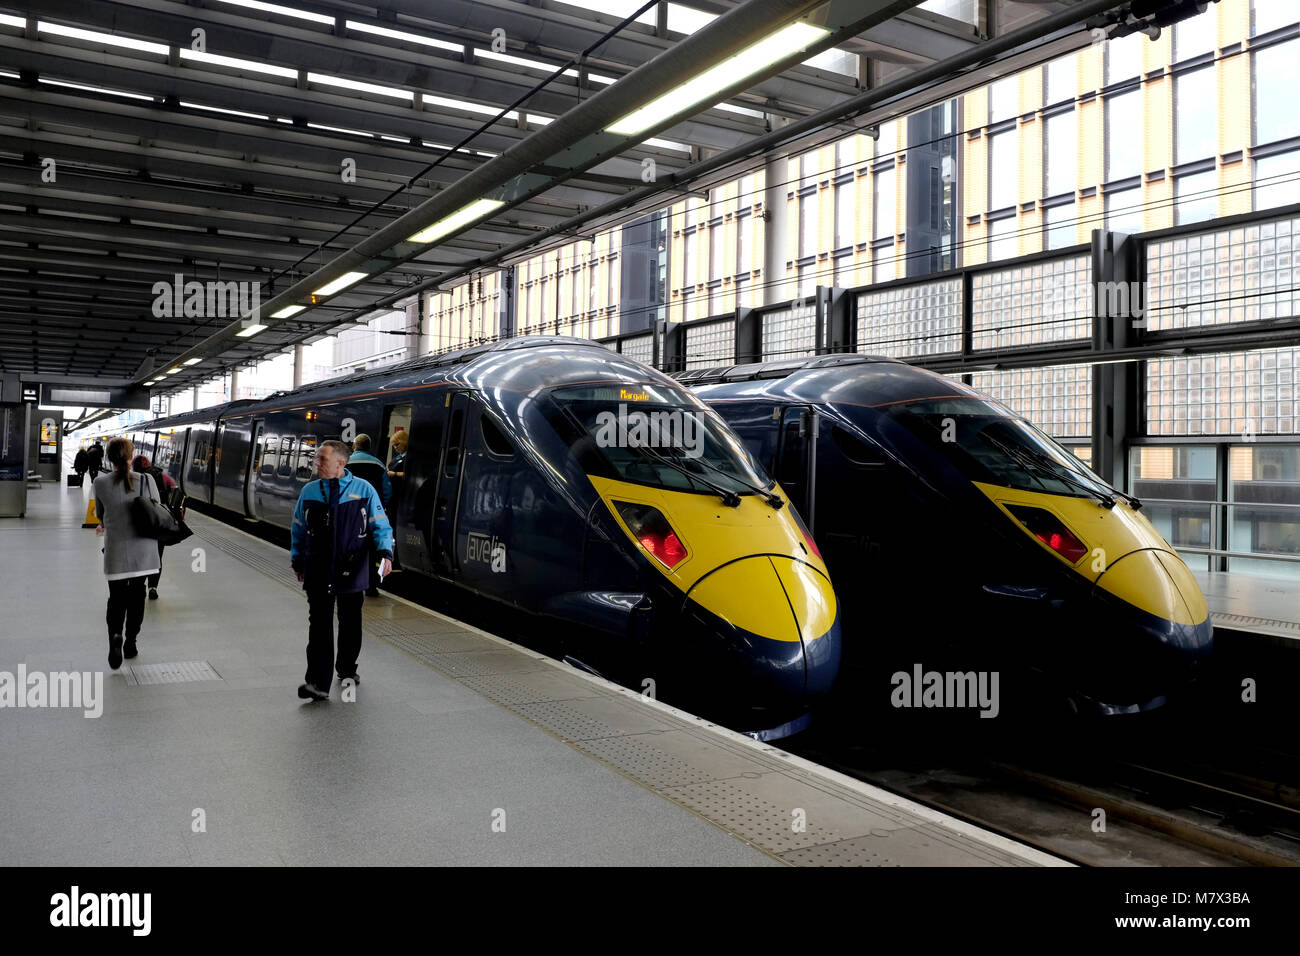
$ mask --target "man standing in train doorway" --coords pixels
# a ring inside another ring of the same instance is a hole
[[[390,572],[393,553],[393,532],[378,494],[370,484],[345,470],[350,451],[342,441],[330,440],[323,442],[314,459],[319,480],[309,482],[299,495],[291,530],[291,562],[309,600],[309,637],[305,683],[298,688],[298,697],[315,701],[328,699],[334,669],[344,687],[358,685],[357,663],[362,639],[362,605],[371,574],[370,557],[372,552],[380,558],[378,574],[381,579]],[[333,621],[336,601],[339,630],[337,658],[334,651]]]

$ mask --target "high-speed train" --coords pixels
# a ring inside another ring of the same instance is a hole
[[[584,339],[534,336],[481,346],[149,423],[133,432],[138,447],[181,483],[188,496],[237,516],[288,529],[300,490],[315,477],[314,454],[322,441],[369,433],[374,454],[388,462],[393,436],[404,430],[410,444],[390,511],[400,568],[533,613],[576,661],[643,691],[652,679],[656,695],[768,740],[798,731],[836,677],[840,654],[839,609],[825,565],[783,493],[720,418],[673,379]]]
[[[1050,692],[1072,710],[1108,714],[1153,710],[1182,689],[1212,648],[1212,628],[1205,599],[1186,564],[1140,510],[1140,502],[1108,485],[1082,462],[1017,414],[963,384],[892,359],[853,355],[835,356],[678,373],[743,438],[756,462],[770,470],[810,528],[837,586],[844,610],[844,668],[868,664],[882,637],[894,636],[890,652],[913,660],[932,637],[972,659],[1008,659],[1051,686]]]

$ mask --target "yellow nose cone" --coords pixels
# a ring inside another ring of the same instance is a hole
[[[1191,574],[1177,557],[1158,550],[1142,550],[1127,554],[1110,565],[1097,580],[1097,586],[1113,594],[1126,602],[1159,618],[1181,625],[1194,626],[1205,620],[1205,601]],[[1183,596],[1195,594],[1196,600],[1189,602]]]

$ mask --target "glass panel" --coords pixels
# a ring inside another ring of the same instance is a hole
[[[1045,195],[1050,197],[1073,192],[1078,182],[1077,155],[1077,119],[1075,111],[1065,113],[1046,119],[1045,132],[1047,147],[1045,161]]]
[[[1089,256],[1076,256],[1002,269],[977,272],[972,278],[972,315],[973,347],[978,350],[1084,338],[1091,336],[1091,262]]]
[[[895,170],[889,169],[874,173],[874,205],[875,223],[874,238],[880,239],[893,237],[895,230],[895,203],[896,199]]]
[[[1009,131],[989,137],[989,211],[998,210],[1014,206],[1017,202],[1019,165],[1018,158],[1018,137],[1016,131]]]
[[[1294,151],[1255,160],[1255,209],[1266,209],[1270,207],[1300,203],[1300,151]]]
[[[841,248],[855,244],[855,231],[853,194],[855,185],[851,182],[835,187],[835,248]]]
[[[1046,86],[1045,105],[1051,105],[1075,98],[1078,89],[1077,66],[1077,54],[1072,53],[1049,62],[1046,68]]]
[[[812,352],[815,347],[816,303],[809,302],[801,307],[780,310],[763,314],[761,321],[761,347],[763,360],[794,357]]]
[[[989,261],[1013,258],[1018,254],[1017,217],[1011,216],[1003,219],[988,223],[989,247]]]
[[[1122,95],[1109,97],[1105,102],[1107,143],[1107,161],[1106,178],[1108,182],[1139,175],[1142,170],[1142,139],[1141,94],[1136,90]]]
[[[1017,116],[1019,109],[1019,79],[1017,75],[997,81],[989,86],[989,122],[994,123]]]
[[[685,369],[709,368],[734,364],[735,338],[735,321],[730,319],[685,328]]]
[[[1154,330],[1292,317],[1300,306],[1300,275],[1293,250],[1300,233],[1300,217],[1253,223],[1180,238],[1152,242],[1147,245],[1147,326]]]
[[[1135,33],[1118,39],[1108,40],[1106,45],[1107,69],[1106,81],[1107,85],[1138,76],[1142,69],[1142,43],[1147,39],[1144,34]]]
[[[1144,213],[1141,186],[1128,189],[1107,193],[1105,199],[1107,228],[1113,231],[1129,234],[1137,233],[1143,231],[1143,223]]]
[[[1297,380],[1297,370],[1300,366],[1300,346],[1250,352],[1152,360],[1148,361],[1146,405],[1149,435],[1290,435],[1300,433],[1300,384]]]
[[[1216,16],[1213,6],[1207,12],[1193,16],[1174,25],[1173,34],[1174,62],[1180,62],[1207,53],[1216,52]]]
[[[1295,25],[1300,16],[1300,11],[1294,5],[1283,0],[1253,0],[1254,16],[1254,35],[1265,34],[1289,25]]]
[[[1209,66],[1174,78],[1175,162],[1180,164],[1217,156],[1217,127],[1220,117],[1218,110],[1213,105],[1217,103],[1217,86],[1214,66]]]
[[[1043,210],[1046,233],[1045,248],[1049,250],[1060,248],[1075,244],[1077,240],[1076,215],[1076,204],[1072,202]]]
[[[961,346],[961,282],[955,278],[861,294],[856,301],[857,333],[857,351],[865,353],[897,357],[958,352]]]
[[[648,365],[652,364],[653,348],[653,340],[650,334],[624,338],[621,342],[621,354],[636,361]]]
[[[1214,446],[1179,445],[1175,446],[1138,446],[1129,451],[1133,494],[1143,501],[1142,512],[1174,548],[1210,549],[1218,546],[1214,531],[1215,508],[1207,503],[1216,500],[1216,450]],[[1209,570],[1209,560],[1205,555],[1183,555],[1186,561],[1193,570]]]
[[[1062,366],[1053,367],[973,373],[971,385],[1029,420],[1054,438],[1077,438],[1089,436],[1091,429],[1091,407],[1092,379],[1090,366]]]
[[[896,253],[895,248],[892,244],[880,248],[874,249],[872,255],[872,283],[880,283],[890,281],[895,278],[895,259]]]
[[[1300,557],[1300,445],[1257,444],[1229,447],[1229,501],[1234,503],[1229,509],[1229,550],[1242,552]],[[1232,571],[1300,578],[1300,563],[1252,559],[1232,558],[1229,563]]]
[[[1190,223],[1214,218],[1217,212],[1218,198],[1218,174],[1215,170],[1175,178],[1175,224]]]
[[[1300,87],[1300,39],[1254,51],[1255,133],[1255,144],[1260,145],[1300,135],[1300,113],[1295,104],[1296,89]]]

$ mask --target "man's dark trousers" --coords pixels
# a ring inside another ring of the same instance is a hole
[[[326,692],[332,685],[334,671],[341,677],[355,675],[362,639],[362,606],[365,595],[360,591],[336,595],[323,591],[308,591],[309,609],[309,643],[307,649],[308,666],[305,681]],[[337,600],[339,627],[338,655],[335,660],[333,627],[334,609]]]

